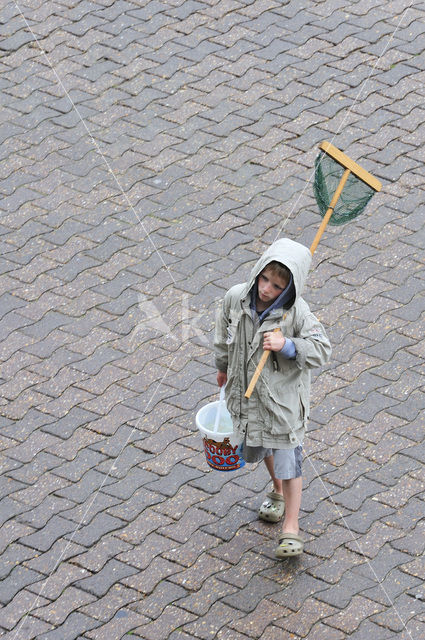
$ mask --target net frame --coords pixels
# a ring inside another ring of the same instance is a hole
[[[365,208],[376,191],[353,173],[350,173],[339,198],[334,208],[329,224],[336,226],[341,225],[358,216]],[[313,187],[314,193],[320,214],[323,219],[328,209],[331,201],[346,168],[327,153],[323,149],[315,159],[315,173]]]

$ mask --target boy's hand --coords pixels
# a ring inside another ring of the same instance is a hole
[[[277,351],[277,352],[281,350],[285,344],[286,340],[281,331],[280,330],[275,332],[264,332],[263,347],[264,350]]]
[[[227,383],[227,373],[219,371],[217,373],[217,379],[218,385],[220,388]]]

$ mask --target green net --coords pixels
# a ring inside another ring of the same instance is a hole
[[[373,188],[369,186],[352,173],[350,173],[330,220],[330,225],[339,225],[347,222],[360,214],[364,209],[375,192]],[[316,157],[315,166],[314,193],[322,218],[324,216],[345,170],[344,167],[327,154],[322,152]]]

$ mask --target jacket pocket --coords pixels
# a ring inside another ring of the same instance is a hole
[[[270,380],[268,385],[269,395],[265,400],[266,408],[270,416],[270,433],[273,435],[279,435],[291,433],[295,429],[299,428],[303,421],[302,408],[298,382],[292,380],[290,384],[282,381],[282,376],[279,372],[275,372],[270,375]]]
[[[229,346],[234,345],[238,328],[239,320],[241,315],[233,310],[230,310],[227,328],[226,344]]]
[[[304,424],[306,424],[309,418],[310,408],[310,403],[308,395],[304,385],[300,383],[299,395],[300,403],[300,415]]]

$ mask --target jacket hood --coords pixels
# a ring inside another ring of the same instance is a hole
[[[312,257],[309,249],[303,245],[287,238],[283,238],[276,241],[264,252],[252,269],[249,280],[244,291],[243,297],[245,297],[254,285],[257,277],[268,264],[273,261],[277,261],[286,266],[291,272],[293,276],[293,282],[295,289],[295,299],[300,297],[304,289],[311,263]]]

